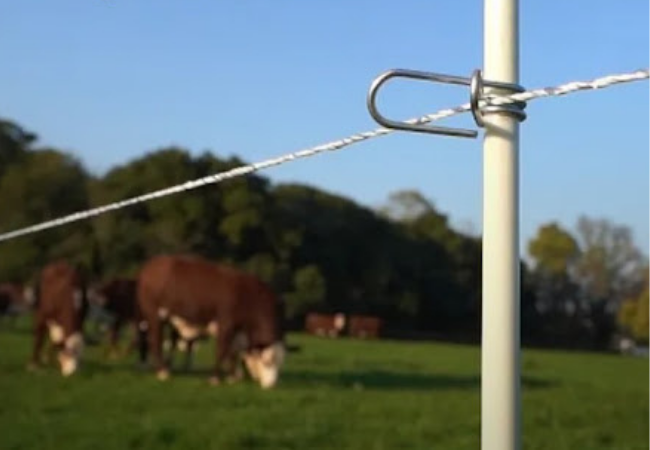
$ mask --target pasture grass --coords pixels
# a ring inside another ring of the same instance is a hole
[[[213,388],[205,382],[213,361],[213,342],[200,346],[192,373],[176,373],[164,384],[134,366],[135,355],[116,361],[105,361],[101,347],[89,347],[82,370],[69,379],[63,379],[53,367],[29,373],[24,368],[33,342],[26,323],[11,329],[0,328],[0,450],[17,450],[240,449],[349,449],[378,450],[410,449],[479,450],[480,353],[477,347],[432,343],[415,343],[380,341],[330,340],[297,334],[290,335],[290,343],[300,346],[300,352],[290,354],[278,388],[264,392],[250,382]],[[648,450],[648,360],[609,355],[525,350],[523,357],[523,448],[562,450]]]

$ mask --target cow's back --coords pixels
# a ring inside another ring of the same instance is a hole
[[[175,314],[183,316],[188,319],[192,319],[209,307],[209,299],[214,296],[213,288],[214,270],[209,264],[199,258],[188,256],[174,256],[165,255],[152,258],[143,267],[138,278],[137,287],[137,301],[144,314],[157,314],[164,315]]]
[[[354,337],[367,338],[374,338],[379,337],[382,324],[382,320],[380,318],[372,316],[364,316],[352,315],[349,319],[349,334]]]
[[[333,320],[328,320],[328,317],[322,314],[314,313],[308,313],[305,320],[305,329],[308,333],[313,334],[320,335],[324,335],[333,323]]]

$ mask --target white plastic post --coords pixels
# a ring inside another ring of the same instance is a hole
[[[518,119],[506,113],[485,114],[485,130],[483,161],[483,276],[481,380],[481,450],[521,450],[520,426],[520,307],[519,282],[518,165],[519,127]],[[518,83],[518,0],[484,0],[484,76],[486,80]]]

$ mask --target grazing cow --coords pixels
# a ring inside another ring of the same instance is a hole
[[[87,311],[86,284],[83,274],[76,268],[64,261],[58,261],[48,265],[42,270],[38,286],[38,292],[37,304],[34,316],[34,343],[32,359],[32,364],[37,366],[40,362],[40,354],[47,332],[54,348],[58,353],[61,372],[65,377],[74,373],[78,366],[83,347],[83,322]]]
[[[182,338],[189,343],[206,334],[217,337],[217,350],[214,374],[210,381],[215,384],[220,382],[224,366],[229,380],[233,380],[242,356],[252,378],[264,388],[270,388],[276,384],[285,353],[281,320],[281,303],[268,287],[256,278],[227,266],[216,264],[196,256],[159,256],[153,258],[144,265],[139,276],[137,292],[139,305],[147,327],[150,347],[159,379],[165,379],[170,375],[162,357],[163,323],[170,323]]]
[[[349,329],[349,335],[353,337],[364,338],[377,338],[379,335],[382,323],[381,319],[376,317],[352,315],[349,318],[348,331]]]
[[[338,337],[344,329],[346,320],[344,315],[339,313],[334,315],[330,315],[311,313],[306,316],[305,327],[307,332],[320,336]]]
[[[5,316],[13,318],[29,310],[34,305],[34,296],[33,289],[18,283],[2,283],[0,286],[0,318]]]
[[[129,278],[116,278],[108,281],[97,287],[92,294],[89,295],[89,300],[92,305],[108,314],[109,318],[109,349],[112,354],[116,354],[118,346],[119,334],[124,325],[132,324],[134,328],[134,335],[128,350],[134,349],[138,341],[140,316],[136,297],[137,281]]]

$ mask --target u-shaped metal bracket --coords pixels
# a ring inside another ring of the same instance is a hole
[[[522,122],[526,116],[523,110],[526,104],[522,102],[514,102],[509,104],[497,105],[488,104],[490,97],[486,98],[483,95],[483,87],[485,86],[512,92],[523,92],[525,89],[517,84],[483,80],[480,70],[475,70],[471,78],[427,72],[403,69],[393,69],[382,74],[375,79],[371,85],[367,99],[368,110],[375,121],[386,128],[408,131],[471,138],[476,138],[478,133],[474,130],[408,123],[389,119],[380,114],[376,105],[376,98],[380,87],[389,80],[393,78],[404,78],[467,86],[470,86],[470,101],[471,111],[476,122],[479,127],[484,127],[483,114],[500,112],[513,114]],[[487,105],[480,107],[480,101],[488,101]]]

